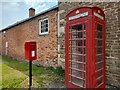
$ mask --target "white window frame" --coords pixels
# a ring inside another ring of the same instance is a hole
[[[47,35],[49,32],[49,21],[48,16],[47,18],[40,20],[39,21],[39,35]],[[46,32],[41,32],[41,22],[46,20],[47,20],[48,20],[48,31]]]
[[[7,37],[6,36],[6,31],[3,31],[2,34],[3,38]]]

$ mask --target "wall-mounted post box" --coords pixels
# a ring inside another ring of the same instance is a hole
[[[25,42],[25,59],[28,60],[32,60],[30,61],[35,60],[36,60],[37,57],[36,54],[37,56],[36,51],[36,42],[34,41],[29,41]]]
[[[103,11],[100,8],[96,7],[81,7],[71,11],[71,12],[67,14],[66,19],[65,39],[65,77],[66,87],[69,88],[105,88],[105,81],[106,83],[105,74],[105,39],[106,35],[105,24],[105,15]]]

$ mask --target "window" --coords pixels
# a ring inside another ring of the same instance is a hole
[[[44,19],[39,21],[39,33],[40,35],[44,35],[48,34],[48,18],[46,18]]]
[[[4,32],[2,34],[4,39],[6,36],[6,31],[2,31]]]

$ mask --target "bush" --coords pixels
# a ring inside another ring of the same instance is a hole
[[[60,76],[64,77],[65,71],[61,68],[63,67],[52,68],[54,67],[49,67],[47,68],[56,74]]]

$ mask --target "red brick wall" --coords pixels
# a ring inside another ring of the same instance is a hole
[[[6,55],[5,46],[5,41],[8,41],[8,48],[7,53],[8,51],[7,55],[11,57],[13,57],[19,59],[24,59],[24,47],[25,41],[31,40],[35,40],[37,43],[37,64],[40,64],[46,66],[57,66],[57,10],[53,10],[47,13],[32,19],[23,23],[19,24],[19,25],[14,27],[7,30],[6,31],[6,37],[7,38],[3,39],[2,46],[3,44],[2,51],[4,55]],[[45,19],[43,18],[48,17],[49,21],[49,34],[45,36],[40,36],[39,33],[39,20],[41,19]]]

